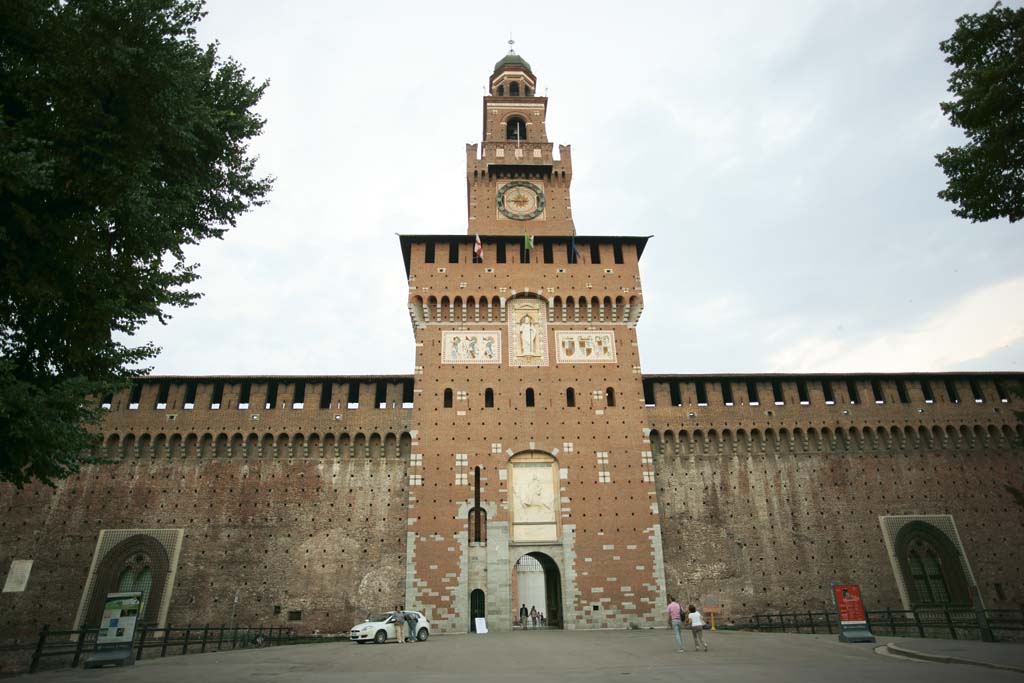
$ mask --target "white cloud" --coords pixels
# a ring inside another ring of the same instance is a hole
[[[887,332],[867,341],[858,343],[834,337],[809,336],[770,357],[771,370],[795,372],[843,372],[866,371],[893,372],[950,370],[962,364],[977,361],[1024,338],[1024,277],[1016,277],[970,293],[913,329]]]

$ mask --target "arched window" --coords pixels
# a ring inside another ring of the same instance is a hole
[[[485,408],[494,408],[494,390],[488,387],[485,391]]]
[[[519,96],[519,85],[516,81],[509,84],[509,92],[510,96],[515,97]]]
[[[504,96],[505,92],[505,90],[504,85],[499,85],[497,89],[497,95],[500,96]]]
[[[929,545],[923,549],[913,548],[908,554],[908,565],[917,596],[925,602],[933,604],[949,604],[949,592],[946,586],[939,561],[934,551]]]
[[[449,408],[453,407],[453,394],[452,389],[448,388],[444,390],[443,404],[445,408]]]
[[[905,525],[898,533],[894,545],[911,606],[916,607],[955,605],[971,605],[971,599],[967,581],[958,549],[946,534],[934,526],[922,521],[914,521]]]
[[[606,389],[606,405],[609,407],[615,407],[615,392],[613,388],[610,387]]]
[[[527,388],[525,394],[525,401],[526,407],[535,407],[535,396],[533,388]]]
[[[576,403],[575,393],[574,388],[570,387],[566,389],[566,403],[567,407],[575,407]]]
[[[526,141],[527,137],[526,123],[521,117],[515,116],[508,120],[506,128],[506,140]]]

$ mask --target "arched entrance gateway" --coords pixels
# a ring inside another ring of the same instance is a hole
[[[513,583],[511,611],[518,618],[520,606],[525,605],[528,611],[534,608],[544,615],[544,624],[546,628],[560,629],[564,627],[562,612],[562,594],[561,573],[557,564],[552,557],[543,552],[535,551],[522,555],[517,561],[513,570]],[[528,628],[534,628],[531,620]]]

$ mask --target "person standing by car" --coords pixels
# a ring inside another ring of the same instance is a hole
[[[669,627],[673,629],[677,645],[677,652],[684,652],[683,639],[682,641],[681,631],[683,620],[681,607],[674,597],[670,595],[667,610]]]
[[[404,643],[404,623],[405,621],[402,607],[396,605],[392,614],[392,621],[394,625],[397,643]]]
[[[407,633],[406,640],[413,643],[417,642],[417,631],[416,627],[418,622],[418,617],[416,613],[408,610],[405,614],[405,619],[407,623]]]
[[[699,651],[702,646],[706,653],[709,648],[704,639],[704,622],[701,614],[693,605],[689,605],[688,609],[687,622],[691,629],[693,636],[695,645],[695,649]]]

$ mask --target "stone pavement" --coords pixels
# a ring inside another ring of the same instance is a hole
[[[359,645],[345,642],[279,647],[144,660],[126,669],[52,671],[31,675],[31,683],[110,681],[116,683],[204,683],[269,680],[323,683],[342,681],[520,681],[623,681],[627,675],[643,681],[701,680],[719,682],[818,681],[854,682],[895,680],[926,683],[958,677],[983,675],[987,681],[1023,681],[1020,673],[882,656],[873,650],[886,644],[842,644],[829,635],[709,632],[710,653],[688,651],[677,654],[670,630],[646,631],[547,631],[437,636],[422,644]]]
[[[887,651],[893,654],[931,661],[961,664],[970,664],[992,668],[1005,669],[1024,673],[1024,644],[1016,643],[987,643],[978,641],[910,638],[902,638],[895,640],[880,637],[878,642],[887,642]]]

